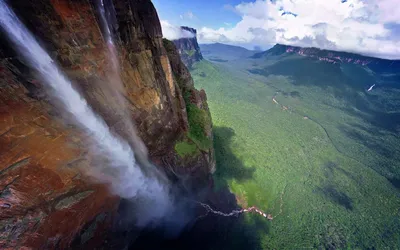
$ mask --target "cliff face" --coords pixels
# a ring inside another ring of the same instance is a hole
[[[185,103],[185,107],[181,107],[187,115],[183,115],[185,122],[187,125],[187,131],[175,147],[179,155],[184,156],[180,158],[192,160],[197,159],[196,165],[204,161],[206,161],[212,174],[215,170],[215,163],[213,147],[212,148],[213,143],[212,124],[211,117],[207,103],[207,98],[204,90],[197,91],[194,86],[193,80],[187,68],[181,60],[180,55],[173,42],[163,39],[165,49],[166,48],[175,81],[176,81],[176,88],[178,92],[178,96],[183,99],[180,103]],[[188,151],[189,148],[193,149]],[[190,165],[193,163],[185,164]],[[186,155],[190,157],[184,157]]]
[[[192,37],[187,38],[183,38],[176,40],[173,41],[180,55],[183,62],[188,68],[192,67],[193,63],[197,62],[203,59],[197,40],[197,32],[195,29],[183,26],[181,26],[181,29],[187,33],[192,34]]]
[[[52,103],[36,73],[31,71],[6,39],[3,33],[0,40],[0,248],[17,248],[60,249],[67,248],[74,240],[77,244],[90,248],[101,242],[105,229],[111,225],[119,203],[119,198],[110,194],[106,186],[90,182],[79,170],[92,166],[93,160],[88,156],[87,137],[78,128],[65,124],[59,110]],[[104,0],[117,42],[125,97],[130,117],[137,126],[139,135],[147,146],[151,160],[157,165],[206,180],[214,168],[211,123],[204,91],[195,91],[190,75],[182,64],[175,50],[169,47],[168,54],[163,44],[161,28],[157,14],[150,0]],[[99,83],[107,83],[107,74],[111,67],[107,55],[106,44],[102,34],[95,2],[91,0],[16,0],[8,2],[24,23],[42,43],[52,57],[57,61],[69,78],[73,80],[96,112],[100,114],[111,128],[124,137],[128,133],[120,122],[121,114],[108,105],[107,100],[99,87]]]
[[[388,60],[370,57],[351,53],[334,51],[327,50],[323,50],[316,48],[305,48],[287,45],[276,44],[274,47],[267,51],[258,53],[252,56],[254,58],[259,58],[267,56],[276,56],[286,54],[297,54],[303,56],[314,58],[318,60],[323,61],[334,64],[338,64],[345,63],[367,66],[373,70],[381,72],[388,71],[396,71],[400,70],[400,60]]]

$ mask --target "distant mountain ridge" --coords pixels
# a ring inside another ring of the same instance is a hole
[[[400,60],[392,60],[370,57],[352,53],[335,51],[318,49],[313,47],[309,48],[305,48],[294,46],[278,44],[266,51],[254,54],[254,55],[250,57],[255,59],[260,58],[271,56],[278,56],[286,54],[297,54],[303,56],[319,59],[317,60],[323,61],[334,64],[349,63],[358,65],[367,66],[373,70],[382,72],[400,70]]]
[[[215,43],[211,44],[200,44],[200,48],[203,54],[208,60],[215,61],[226,61],[233,60],[241,58],[247,58],[253,55],[257,52],[256,51],[252,51],[242,47],[238,46],[230,45],[219,43]]]

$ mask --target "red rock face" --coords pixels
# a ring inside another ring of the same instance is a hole
[[[82,169],[93,167],[86,136],[78,129],[65,123],[61,115],[61,111],[47,94],[36,74],[22,63],[2,34],[0,41],[0,248],[65,249],[74,241],[85,248],[91,248],[103,241],[105,229],[110,226],[119,204],[119,198],[111,194],[105,185],[94,183],[82,174]],[[177,85],[174,70],[162,43],[161,27],[155,10],[150,0],[114,0],[118,47],[124,97],[127,101],[128,116],[137,124],[139,134],[148,148],[151,159],[160,164],[166,161],[181,162],[174,150],[174,143],[187,131],[187,121],[184,101]],[[48,51],[93,107],[115,131],[125,138],[129,138],[129,133],[120,122],[122,114],[117,112],[98,84],[111,84],[107,77],[111,67],[107,55],[106,46],[99,25],[94,0],[15,0],[10,2],[12,8]],[[210,159],[199,158],[186,162],[201,169],[205,177],[209,171]],[[204,93],[198,102],[205,102]],[[203,153],[212,155],[211,151]]]
[[[0,95],[0,175],[0,225],[2,229],[0,235],[0,248],[9,248],[24,247],[41,248],[45,246],[49,248],[65,248],[86,222],[91,220],[101,213],[115,211],[118,205],[118,199],[109,194],[105,186],[89,184],[79,173],[78,166],[82,167],[89,162],[83,157],[87,150],[84,145],[84,139],[75,129],[67,129],[57,118],[48,114],[52,109],[47,103],[33,99],[27,96],[27,90],[16,80],[14,76],[3,64],[1,68]]]

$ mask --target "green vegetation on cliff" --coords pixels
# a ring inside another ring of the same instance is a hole
[[[163,38],[162,41],[163,41],[163,45],[167,52],[169,53],[173,52],[172,53],[176,52],[176,50],[175,46],[172,41],[169,40],[165,38]]]
[[[175,149],[179,156],[183,158],[187,156],[194,156],[200,153],[200,151],[208,151],[212,145],[211,141],[208,137],[207,129],[211,126],[211,119],[210,114],[207,109],[207,104],[201,99],[199,91],[195,89],[189,74],[186,68],[182,63],[180,66],[185,68],[179,68],[183,72],[187,72],[187,74],[180,75],[175,73],[174,77],[181,92],[184,100],[186,109],[189,129],[183,140],[176,142]],[[177,57],[179,60],[179,56],[173,43],[167,39],[163,39],[163,44],[168,54]],[[188,52],[194,53],[194,51],[187,51]]]
[[[195,54],[196,50],[192,49],[193,50],[189,50],[183,51],[190,57],[191,57]]]
[[[179,156],[182,158],[194,156],[200,153],[198,147],[194,144],[189,142],[181,141],[182,142],[177,142],[175,145],[175,149]]]
[[[186,92],[184,95],[186,105],[187,117],[188,115],[189,128],[188,137],[198,146],[200,150],[208,150],[211,146],[211,140],[207,137],[206,130],[207,126],[209,126],[211,122],[210,115],[206,110],[199,108],[194,104],[190,102],[190,93]]]
[[[197,107],[192,101],[194,89],[188,89],[187,86],[182,86],[181,90],[185,101],[188,121],[189,125],[189,129],[186,140],[190,141],[190,143],[185,141],[177,142],[175,148],[177,152],[181,157],[189,155],[189,154],[181,152],[187,152],[188,148],[191,153],[190,156],[196,155],[196,153],[200,153],[200,151],[207,151],[212,145],[211,140],[207,136],[207,127],[210,126],[211,121],[210,114],[204,109]],[[178,86],[181,81],[178,77]],[[193,146],[195,146],[197,150],[193,150]]]

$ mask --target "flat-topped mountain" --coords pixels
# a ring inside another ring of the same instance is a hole
[[[186,32],[192,34],[192,37],[187,37],[178,39],[173,41],[181,57],[181,59],[185,65],[190,69],[193,64],[193,63],[197,62],[203,59],[202,52],[201,54],[200,48],[197,41],[197,33],[196,29],[184,26],[180,26],[181,30]]]
[[[266,51],[254,54],[251,58],[261,58],[271,56],[279,56],[287,54],[297,54],[303,56],[315,58],[321,61],[324,61],[335,64],[340,63],[347,63],[360,65],[367,66],[374,71],[385,72],[397,71],[400,70],[400,60],[390,60],[371,57],[352,53],[335,51],[329,50],[324,50],[312,47],[310,48],[306,48],[287,45],[277,44],[270,49]]]

